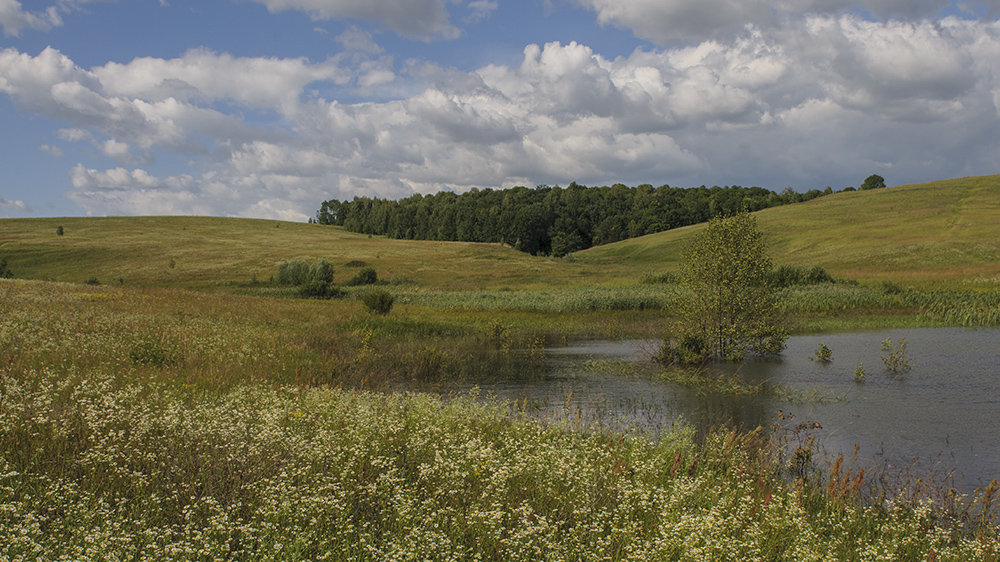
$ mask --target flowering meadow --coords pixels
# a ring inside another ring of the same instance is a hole
[[[877,501],[858,494],[864,474],[838,469],[817,480],[792,478],[782,455],[763,431],[717,430],[702,442],[682,426],[653,438],[635,432],[616,433],[564,419],[532,419],[515,406],[474,393],[452,397],[371,389],[373,372],[383,379],[476,375],[475,361],[510,362],[506,370],[531,370],[537,355],[511,359],[509,349],[526,343],[504,340],[504,327],[491,328],[501,344],[484,356],[469,355],[467,345],[489,346],[489,339],[476,336],[476,320],[371,321],[356,302],[269,299],[0,279],[0,560],[998,560],[1000,539],[990,508],[996,489],[966,500],[971,507],[959,516],[923,500]]]

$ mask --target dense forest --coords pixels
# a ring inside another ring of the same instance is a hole
[[[500,190],[476,189],[460,194],[445,192],[429,195],[417,194],[401,200],[357,197],[350,201],[329,200],[322,203],[315,219],[321,224],[341,225],[350,231],[406,239],[487,242],[502,242],[531,254],[560,256],[594,246],[706,221],[717,215],[736,213],[745,209],[752,211],[812,199],[832,192],[831,188],[798,193],[789,188],[779,193],[759,187],[742,186],[681,188],[664,185],[656,188],[647,184],[632,188],[619,184],[609,187],[588,187],[572,183],[565,188],[544,186],[534,188],[518,187]]]

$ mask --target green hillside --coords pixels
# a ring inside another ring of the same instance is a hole
[[[823,266],[833,274],[863,280],[887,279],[910,283],[940,283],[989,286],[1000,283],[1000,175],[945,180],[869,191],[839,193],[804,203],[768,209],[758,212],[759,224],[767,238],[771,255],[777,263]],[[593,248],[573,255],[578,262],[659,271],[676,267],[688,238],[702,227],[698,225]]]
[[[537,258],[497,244],[393,240],[346,232],[340,227],[250,219],[195,217],[113,217],[89,218],[0,219],[0,259],[7,259],[16,277],[81,283],[93,277],[104,283],[117,283],[119,279],[131,286],[165,286],[203,289],[249,282],[253,276],[266,281],[284,260],[325,258],[334,264],[337,283],[355,275],[356,269],[343,267],[347,262],[362,261],[376,269],[382,278],[403,278],[446,289],[501,286],[508,284],[523,286],[573,283],[586,275],[584,268],[557,259]],[[63,226],[63,236],[55,234],[58,226]]]

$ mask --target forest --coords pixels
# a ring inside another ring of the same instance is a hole
[[[560,256],[587,248],[706,221],[714,217],[810,200],[834,192],[830,187],[800,193],[788,188],[779,193],[759,187],[725,186],[682,188],[644,184],[632,188],[619,183],[609,187],[587,187],[574,182],[565,187],[538,186],[533,189],[521,186],[503,190],[473,189],[461,194],[445,191],[429,195],[416,194],[401,200],[382,199],[377,197],[357,197],[349,201],[328,200],[322,203],[315,218],[320,224],[339,225],[350,231],[401,239],[505,243],[530,254]]]

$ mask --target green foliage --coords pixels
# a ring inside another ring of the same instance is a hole
[[[63,236],[64,234],[64,230],[63,226],[59,225],[61,226],[57,226],[56,231],[55,231],[58,236]]]
[[[345,267],[356,268],[364,267],[368,264],[361,260],[352,260],[344,264]]]
[[[781,265],[773,270],[770,275],[770,283],[777,288],[806,285],[813,285],[825,283],[836,283],[835,279],[822,267],[818,266],[809,267],[803,266]]]
[[[298,293],[300,297],[305,298],[327,299],[334,298],[340,298],[344,296],[345,292],[329,282],[325,282],[317,279],[312,279],[299,287]]]
[[[529,254],[561,257],[587,248],[706,221],[713,216],[736,213],[745,207],[751,211],[808,200],[825,195],[818,189],[799,194],[790,188],[779,194],[763,188],[742,186],[679,188],[664,185],[656,188],[646,184],[632,188],[619,184],[609,187],[587,187],[572,183],[567,188],[543,186],[531,189],[521,186],[503,190],[471,190],[460,195],[449,192],[414,196],[400,200],[357,197],[350,201],[324,201],[317,213],[317,222],[341,226],[353,232],[382,235],[397,239],[441,240],[504,243]]]
[[[333,279],[333,265],[324,258],[312,264],[302,260],[293,260],[282,262],[279,266],[275,282],[278,286],[302,286],[313,282],[330,284]]]
[[[381,315],[385,315],[389,313],[394,303],[394,298],[392,294],[383,289],[373,289],[366,292],[362,295],[362,301],[366,309],[371,313]]]
[[[97,277],[95,276],[90,276],[85,282],[85,284],[90,285],[99,285],[101,284]]]
[[[275,281],[279,286],[297,286],[305,284],[309,277],[309,271],[310,267],[308,263],[302,260],[291,260],[279,264],[278,271]]]
[[[854,370],[853,377],[854,381],[858,383],[864,383],[866,378],[866,373],[862,363],[859,363],[858,367]]]
[[[817,348],[814,352],[814,356],[812,359],[820,363],[825,364],[832,362],[832,351],[826,344],[822,342],[818,344]]]
[[[886,354],[881,357],[887,371],[894,376],[900,377],[904,375],[911,367],[908,360],[906,339],[905,337],[894,343],[891,338],[887,338],[881,342],[881,349]]]
[[[884,178],[881,175],[873,174],[868,176],[860,186],[859,190],[864,190],[879,189],[887,187],[886,186]]]
[[[370,285],[374,284],[378,282],[378,277],[375,269],[371,267],[364,267],[350,280],[348,281],[347,285],[353,286]]]
[[[135,365],[142,365],[156,367],[164,367],[176,364],[181,360],[178,354],[166,346],[159,342],[147,339],[138,341],[129,349],[129,357]]]
[[[9,268],[7,259],[5,258],[0,260],[0,278],[6,279],[13,278],[13,271]]]
[[[747,211],[734,216],[713,219],[687,249],[682,274],[684,284],[692,295],[681,302],[681,319],[673,334],[678,343],[675,352],[667,345],[663,355],[687,363],[711,359],[740,360],[748,353],[769,354],[781,352],[788,335],[778,317],[776,293],[770,282],[771,262],[765,252],[765,243],[754,218]]]

